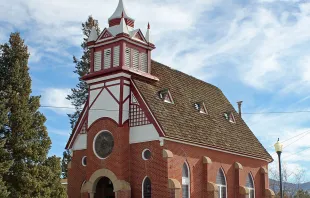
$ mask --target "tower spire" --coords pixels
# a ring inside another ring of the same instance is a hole
[[[146,38],[147,42],[151,43],[150,32],[150,23],[148,23],[147,30],[145,38]]]
[[[124,14],[124,18],[134,20],[128,16],[124,5],[123,0],[119,0],[118,6],[117,7],[115,11],[109,19],[109,21],[110,21],[114,19],[120,19],[122,15],[122,13]]]

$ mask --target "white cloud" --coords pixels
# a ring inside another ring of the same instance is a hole
[[[66,114],[74,112],[74,108],[70,102],[70,101],[66,99],[67,95],[71,94],[71,90],[69,89],[50,88],[46,88],[42,94],[42,106],[49,106],[48,110],[49,109],[59,114]]]

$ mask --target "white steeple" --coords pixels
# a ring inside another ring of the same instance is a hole
[[[120,28],[120,33],[124,33],[129,35],[129,33],[127,25],[124,18],[124,13],[122,13],[122,16],[121,21],[119,26]]]
[[[111,17],[110,16],[109,21],[113,19],[121,18],[122,17],[122,13],[124,14],[124,18],[134,20],[128,16],[123,3],[123,0],[119,0],[118,6],[117,7],[115,11]]]
[[[91,30],[91,32],[88,39],[88,42],[95,41],[97,40],[98,36],[97,30],[96,29],[94,25]]]
[[[150,30],[150,24],[148,23],[147,31],[146,34],[145,39],[146,37],[147,42],[151,43]]]

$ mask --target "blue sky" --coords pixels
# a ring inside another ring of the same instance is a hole
[[[207,0],[194,0],[190,1],[180,0],[143,0],[125,0],[125,5],[130,16],[136,19],[136,27],[140,28],[145,32],[148,20],[151,25],[152,38],[157,47],[153,52],[153,59],[189,74],[221,88],[224,93],[236,108],[236,101],[243,100],[243,112],[247,113],[256,112],[279,112],[310,110],[310,47],[310,2],[295,0]],[[73,72],[72,55],[81,56],[80,44],[82,40],[81,23],[86,20],[88,15],[93,15],[99,22],[101,29],[107,26],[107,20],[116,8],[118,0],[56,0],[52,1],[34,0],[25,1],[21,0],[0,1],[0,42],[6,42],[11,31],[20,31],[27,44],[31,53],[31,57],[29,63],[31,76],[33,81],[33,94],[42,96],[42,105],[63,106],[70,107],[70,103],[64,98],[77,83],[77,77]],[[303,169],[310,170],[310,150],[299,152],[310,146],[310,113],[284,113],[282,114],[244,114],[243,117],[257,137],[268,150],[275,157],[272,145],[276,142],[278,137],[283,140],[291,139],[284,142],[285,147],[283,157],[288,169],[292,171]],[[66,114],[71,112],[67,109],[52,109],[42,108],[41,110],[47,117],[46,125],[53,142],[50,154],[61,156],[70,132],[69,121]],[[306,180],[310,181],[310,173],[306,173]]]

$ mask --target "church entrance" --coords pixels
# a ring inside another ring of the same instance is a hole
[[[98,182],[96,188],[96,192],[94,198],[115,198],[115,193],[113,191],[114,189],[113,184],[110,179],[106,177],[102,177]]]

